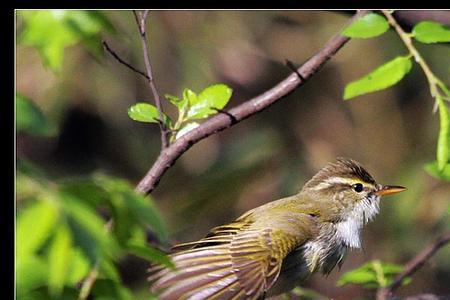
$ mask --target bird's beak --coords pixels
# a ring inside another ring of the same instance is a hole
[[[396,186],[380,185],[375,194],[379,196],[383,196],[395,194],[406,190],[406,188],[401,186]]]

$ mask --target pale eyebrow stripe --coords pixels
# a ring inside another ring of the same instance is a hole
[[[348,185],[350,186],[354,184],[359,183],[363,184],[366,188],[367,186],[371,187],[375,187],[374,186],[373,184],[362,181],[360,179],[354,178],[348,178],[335,176],[333,177],[327,178],[326,180],[315,187],[316,190],[319,190],[324,189],[336,184],[343,184]]]

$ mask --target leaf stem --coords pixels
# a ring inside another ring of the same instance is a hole
[[[412,42],[412,34],[405,32],[397,22],[393,16],[391,11],[383,10],[381,11],[385,16],[390,24],[396,31],[403,42],[407,48],[410,54],[414,57],[415,61],[419,64],[423,71],[428,81],[429,85],[430,92],[432,97],[436,99],[436,98],[440,93],[438,87],[442,89],[442,86],[445,86],[439,78],[433,73],[428,65],[421,55],[415,47]],[[435,102],[435,109],[437,106],[437,102]]]

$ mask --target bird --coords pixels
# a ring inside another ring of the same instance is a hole
[[[242,299],[259,300],[285,293],[307,280],[313,273],[320,272],[327,276],[336,266],[341,266],[349,249],[361,248],[361,231],[364,225],[373,219],[379,212],[380,197],[405,191],[405,187],[378,184],[360,163],[350,158],[338,158],[335,162],[326,165],[304,185],[300,192],[295,195],[270,202],[246,212],[231,223],[213,228],[203,239],[174,246],[169,256],[174,265],[174,269],[161,265],[150,265],[149,272],[150,291],[161,300],[233,300]]]

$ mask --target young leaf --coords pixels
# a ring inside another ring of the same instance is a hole
[[[70,265],[71,265],[73,253],[72,246],[72,239],[71,234],[68,228],[64,225],[63,225],[58,227],[58,228],[49,249],[48,259],[49,263],[48,273],[48,283],[50,294],[56,297],[60,296],[64,286]]]
[[[159,118],[159,114],[157,108],[153,105],[146,103],[137,103],[129,108],[128,110],[128,114],[130,118],[136,121],[142,122],[157,123],[157,119]]]
[[[189,100],[184,97],[181,99],[175,96],[169,94],[165,94],[165,98],[171,103],[178,108],[179,111],[184,110],[188,103],[188,101]]]
[[[438,169],[438,165],[436,161],[434,161],[427,163],[424,167],[425,171],[429,173],[432,176],[438,179],[448,181],[450,182],[450,163],[446,164],[442,171]]]
[[[157,249],[153,248],[148,245],[142,245],[134,242],[130,242],[127,246],[126,249],[129,253],[147,260],[150,261],[157,263],[162,264],[170,268],[174,268],[175,267],[173,263],[169,257],[163,252]]]
[[[231,97],[232,93],[232,89],[227,86],[223,84],[215,84],[217,85],[212,85],[203,90],[198,96],[197,102],[191,105],[187,115],[188,119],[200,119],[205,118],[210,115],[217,113],[217,109],[222,109],[227,104]]]
[[[185,88],[183,91],[183,101],[186,102],[191,106],[195,104],[199,101],[198,97],[196,93],[189,89]]]
[[[427,43],[450,42],[450,27],[446,25],[437,22],[429,21],[423,21],[414,26],[412,33],[415,39],[423,43]]]
[[[191,122],[189,123],[188,123],[178,131],[176,135],[176,139],[180,138],[183,135],[192,130],[200,125],[199,123],[195,122]]]
[[[438,138],[437,151],[437,162],[439,171],[443,171],[447,163],[450,159],[450,116],[448,108],[444,100],[440,96],[436,96],[436,101],[438,101],[439,112],[440,118],[440,129]]]
[[[58,215],[58,211],[53,202],[47,201],[37,201],[30,206],[25,208],[21,211],[19,213],[17,221],[17,231],[16,235],[17,243],[17,256],[19,260],[24,258],[24,257],[32,254],[39,249],[54,231]]]
[[[388,30],[389,24],[386,19],[382,16],[374,13],[370,13],[358,19],[342,31],[342,35],[353,38],[369,38],[377,36],[382,34]]]
[[[381,90],[391,86],[398,82],[411,70],[412,64],[411,59],[406,56],[400,56],[382,65],[362,78],[350,83],[345,87],[344,96],[344,100],[347,100],[357,96]]]
[[[357,269],[345,273],[341,276],[337,283],[337,286],[342,286],[351,283],[364,285],[372,283],[372,284],[377,282],[376,274],[370,270],[361,269]]]
[[[159,113],[156,107],[153,105],[146,103],[137,103],[129,108],[128,110],[128,114],[130,118],[136,121],[142,122],[153,123],[158,123],[159,117]],[[171,122],[171,120],[167,115],[163,114],[164,121],[163,119],[163,121],[167,128],[170,128]]]

